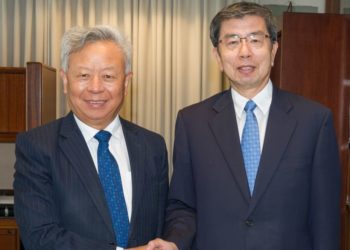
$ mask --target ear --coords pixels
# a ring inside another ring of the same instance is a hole
[[[274,66],[274,62],[275,58],[278,48],[278,43],[277,41],[272,44],[271,59],[271,66]]]
[[[212,50],[212,52],[218,64],[220,70],[223,71],[223,65],[220,53],[218,49],[218,47],[214,47]]]
[[[63,84],[64,95],[65,94],[67,94],[68,90],[68,78],[66,72],[61,69],[60,72],[60,76],[62,80]]]
[[[124,96],[126,96],[128,92],[127,93],[129,82],[131,81],[133,74],[134,73],[130,72],[125,76],[124,85]]]

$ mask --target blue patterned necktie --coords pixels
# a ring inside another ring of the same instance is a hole
[[[97,155],[98,163],[99,177],[105,193],[105,196],[113,222],[113,226],[118,246],[125,248],[127,247],[128,240],[129,222],[128,216],[127,209],[124,197],[122,183],[118,165],[116,161],[110,152],[108,148],[109,142],[111,135],[109,132],[101,130],[94,136],[99,142]]]
[[[250,99],[246,104],[244,109],[246,112],[246,120],[242,135],[241,146],[243,154],[244,161],[248,182],[251,195],[254,189],[255,180],[260,160],[260,150],[259,129],[257,120],[253,111],[256,107],[256,104]]]

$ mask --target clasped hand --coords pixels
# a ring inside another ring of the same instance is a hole
[[[127,250],[178,250],[177,246],[172,242],[169,242],[158,238],[151,241],[146,245],[138,247],[126,249]]]

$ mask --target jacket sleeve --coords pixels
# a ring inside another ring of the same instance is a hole
[[[311,206],[310,210],[311,218],[310,222],[311,226],[313,243],[313,249],[318,250],[339,249],[340,245],[340,166],[338,146],[334,129],[331,112],[327,112],[323,120],[323,123],[320,130],[316,147],[314,154],[313,165],[311,180]]]
[[[192,174],[189,144],[186,134],[187,133],[185,125],[180,112],[177,118],[175,133],[174,152],[174,170],[170,186],[168,204],[166,212],[166,221],[164,233],[164,239],[175,243],[180,250],[190,249],[196,233],[196,211],[195,200],[194,183]]]

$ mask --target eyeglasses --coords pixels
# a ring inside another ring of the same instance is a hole
[[[237,48],[241,45],[243,39],[245,39],[247,43],[251,48],[255,48],[257,49],[262,47],[264,43],[265,38],[269,38],[270,36],[266,34],[259,32],[254,32],[256,33],[251,33],[244,37],[240,37],[239,35],[235,34],[225,36],[223,39],[219,40],[219,43],[221,43],[229,50],[233,50]]]

